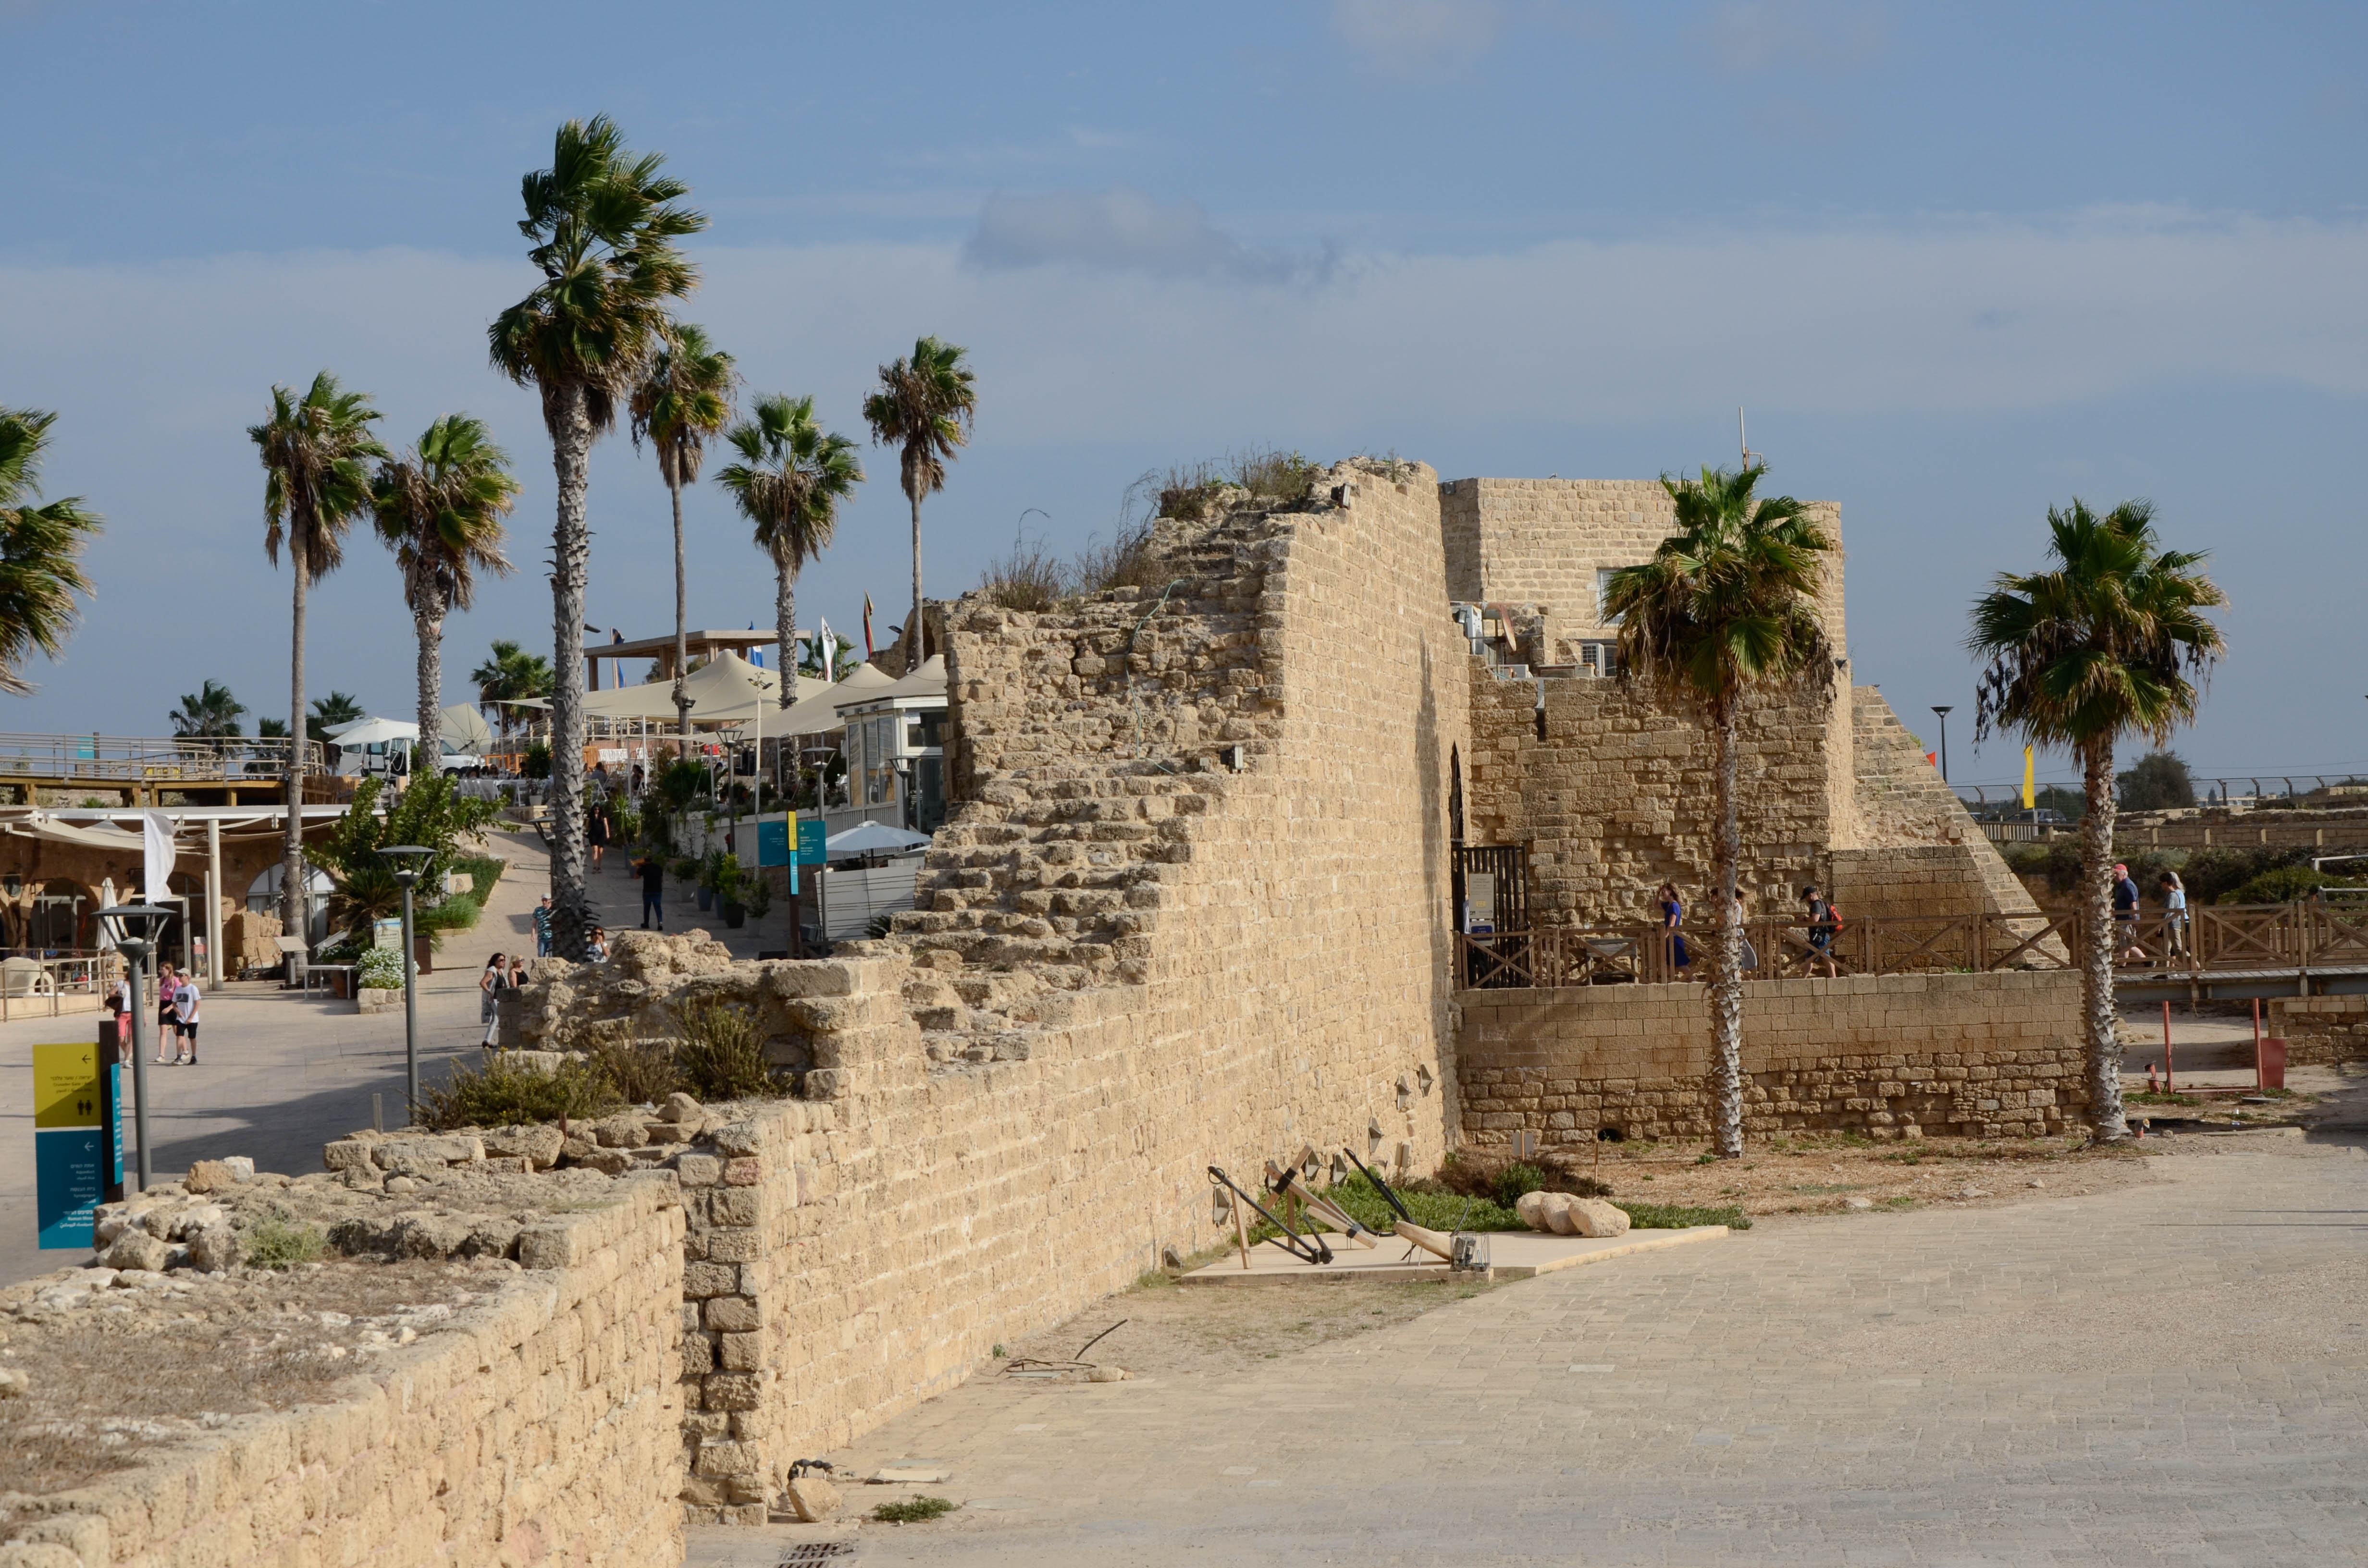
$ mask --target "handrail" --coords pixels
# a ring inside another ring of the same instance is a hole
[[[234,777],[285,777],[292,744],[284,738],[152,737],[0,733],[0,773],[77,780],[123,779],[142,782],[227,778]],[[325,749],[320,742],[302,741],[303,766],[312,772],[325,768]]]
[[[2083,946],[2079,916],[1984,915],[1850,918],[1838,932],[1827,933],[1797,919],[1763,917],[1746,922],[1745,936],[1759,962],[1742,974],[1749,983],[1830,972],[1837,976],[2062,970],[2078,966]],[[2115,972],[2196,979],[2256,971],[2368,970],[2368,915],[2352,915],[2313,898],[2283,904],[2197,906],[2181,917],[2158,909],[2114,925]],[[1654,925],[1611,926],[1548,926],[1513,932],[1457,934],[1458,978],[1463,988],[1554,987],[1613,983],[1658,983],[1710,978],[1714,931],[1684,930],[1690,963],[1679,967],[1669,933]]]

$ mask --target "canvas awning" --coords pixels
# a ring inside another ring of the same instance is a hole
[[[860,665],[839,682],[801,700],[777,722],[768,719],[767,734],[791,736],[819,733],[843,727],[837,707],[874,698],[896,682],[868,662]]]
[[[825,852],[833,857],[869,853],[891,853],[928,846],[930,842],[929,835],[875,822],[865,822],[825,839]]]
[[[760,669],[734,653],[723,652],[688,676],[683,685],[693,704],[690,722],[695,725],[752,724],[762,715],[767,732],[772,732],[780,709],[780,677],[778,672]],[[615,689],[584,693],[583,703],[586,715],[615,720],[674,721],[677,717],[672,681],[664,680]],[[819,679],[800,676],[795,695],[799,699],[830,689]]]
[[[886,689],[871,694],[867,699],[942,697],[947,687],[948,678],[943,654],[937,654],[930,657],[910,674],[895,681]]]

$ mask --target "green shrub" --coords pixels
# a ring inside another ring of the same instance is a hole
[[[928,1521],[955,1510],[960,1506],[943,1497],[924,1495],[877,1505],[871,1514],[875,1521],[896,1524]]]
[[[2285,903],[2306,899],[2323,887],[2346,888],[2360,885],[2353,881],[2303,865],[2290,865],[2262,872],[2235,889],[2220,894],[2214,902],[2223,904],[2262,904]]]
[[[652,784],[655,793],[675,812],[682,812],[701,792],[705,785],[705,770],[699,763],[678,758],[668,763],[656,776]]]
[[[551,1073],[515,1064],[495,1052],[481,1069],[454,1064],[445,1087],[426,1087],[416,1119],[436,1131],[466,1126],[489,1126],[596,1118],[616,1108],[621,1103],[607,1077],[585,1062],[564,1062]]]
[[[754,1017],[745,1008],[712,998],[695,998],[679,1006],[681,1037],[674,1059],[688,1091],[703,1100],[783,1096],[789,1086],[765,1059],[763,1040]]]
[[[770,912],[773,895],[771,881],[760,872],[745,878],[740,896],[749,918],[761,920]]]
[[[551,777],[552,755],[550,746],[546,741],[537,740],[529,744],[523,759],[521,772],[528,779],[546,779]]]
[[[663,1041],[619,1041],[601,1045],[589,1053],[591,1068],[603,1078],[620,1099],[629,1104],[657,1104],[681,1086],[681,1074],[672,1044]]]
[[[326,1251],[326,1236],[315,1226],[293,1222],[284,1212],[274,1211],[244,1233],[241,1244],[245,1261],[252,1267],[283,1269],[320,1259]]]
[[[1725,1225],[1734,1230],[1748,1230],[1752,1222],[1738,1206],[1697,1206],[1666,1205],[1622,1200],[1615,1205],[1629,1213],[1634,1229],[1681,1229],[1702,1225]]]
[[[677,882],[693,882],[698,876],[700,868],[698,862],[687,857],[678,857],[669,863],[668,871],[671,878]]]
[[[1550,1184],[1546,1172],[1535,1165],[1525,1163],[1517,1163],[1507,1166],[1499,1172],[1494,1184],[1493,1197],[1498,1206],[1508,1210],[1513,1209],[1520,1197],[1530,1192],[1546,1190]]]
[[[404,967],[401,952],[397,949],[374,948],[362,952],[359,967],[360,986],[369,989],[400,989],[404,983]]]

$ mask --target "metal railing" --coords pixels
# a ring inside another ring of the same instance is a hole
[[[1745,937],[1752,962],[1743,971],[1746,981],[1761,981],[1816,974],[1865,975],[2062,969],[2072,963],[2075,917],[1969,915],[1847,920],[1838,932],[1791,919],[1759,918],[1745,923]],[[1681,967],[1671,934],[1654,925],[1595,927],[1543,927],[1520,932],[1459,935],[1463,984],[1475,988],[1672,983],[1710,977],[1714,932],[1682,932],[1689,962]]]
[[[1756,960],[1742,976],[1751,982],[1827,974],[1841,976],[2055,970],[2077,966],[2082,950],[2081,922],[2077,915],[1979,915],[1850,919],[1835,933],[1799,921],[1764,918],[1746,922],[1746,940]],[[2195,907],[2183,917],[2157,910],[2113,926],[2117,974],[2205,979],[2217,975],[2272,970],[2306,977],[2315,971],[2368,970],[2368,915],[2315,899],[2283,904]],[[1461,983],[1467,988],[1556,987],[1622,983],[1661,983],[1710,978],[1714,932],[1683,932],[1691,962],[1680,967],[1670,934],[1656,926],[1562,927],[1457,936]]]
[[[2227,808],[2295,810],[2368,809],[2368,780],[2351,775],[2263,775],[2256,777],[2193,778],[2194,809]],[[2033,826],[2022,807],[2021,784],[1954,785],[1951,787],[1973,814],[1986,823]],[[2077,779],[2036,783],[2035,794],[2058,801],[2084,801],[2084,784]],[[2078,824],[2075,818],[2053,823],[2059,830]]]
[[[144,738],[0,733],[0,776],[33,777],[72,781],[165,782],[285,777],[291,744],[286,739],[182,737]],[[305,767],[316,771],[324,767],[324,753],[320,742],[302,742]]]

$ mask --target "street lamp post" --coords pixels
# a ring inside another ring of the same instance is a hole
[[[416,1031],[413,889],[435,851],[427,846],[398,845],[381,846],[377,853],[393,864],[395,878],[402,891],[402,955],[404,977],[406,1060],[406,1119],[416,1122],[420,1101]]]
[[[1952,705],[1934,705],[1931,710],[1940,719],[1941,765],[1944,784],[1948,781],[1948,756],[1946,741],[1946,717],[1952,710]]]
[[[143,1193],[150,1187],[153,1171],[145,1070],[147,1056],[141,1028],[147,1013],[144,964],[152,947],[152,935],[157,925],[171,916],[170,911],[145,903],[100,908],[96,914],[118,949],[130,962],[131,1048],[135,1102],[134,1112],[138,1185]]]

